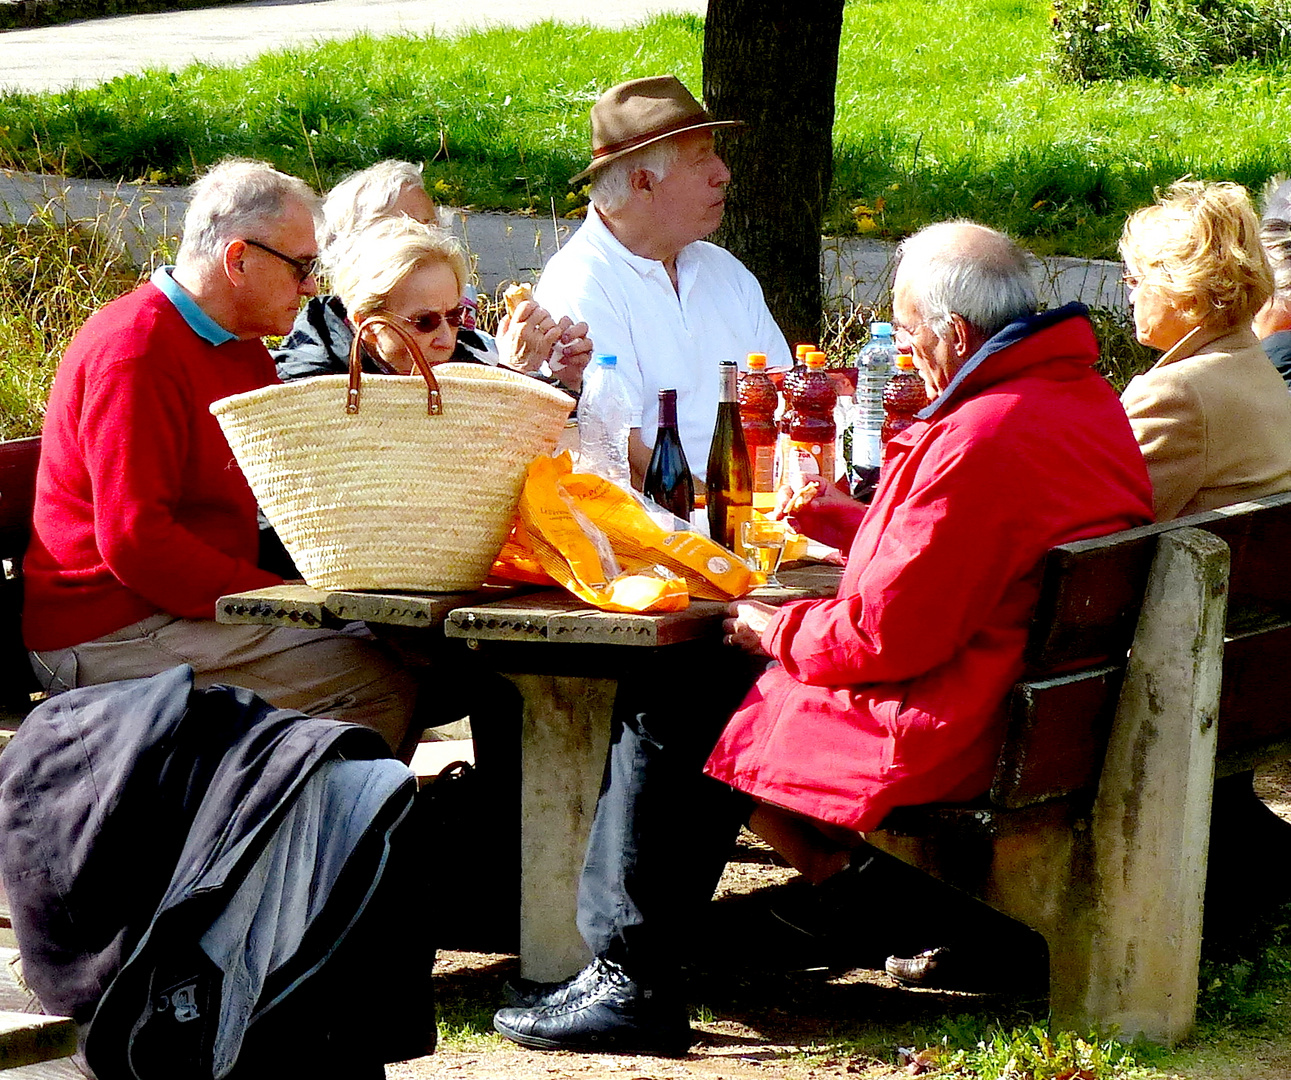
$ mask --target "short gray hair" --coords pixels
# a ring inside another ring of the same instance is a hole
[[[1272,268],[1274,281],[1274,300],[1285,305],[1291,305],[1291,181],[1277,175],[1269,181],[1264,193],[1260,238]]]
[[[317,223],[321,213],[320,201],[311,188],[301,180],[278,171],[266,162],[242,159],[230,159],[216,165],[190,188],[190,204],[185,217],[183,239],[176,259],[180,263],[212,263],[222,258],[227,244],[277,224],[293,200],[303,204]]]
[[[916,306],[925,321],[939,338],[945,339],[949,332],[952,314],[957,314],[987,339],[1012,322],[1035,313],[1037,305],[1035,289],[1024,252],[1005,234],[970,221],[961,219],[929,225],[900,243],[897,254],[898,268],[906,274]]]
[[[326,260],[329,250],[344,246],[350,236],[362,231],[379,219],[388,216],[405,190],[409,188],[424,190],[423,166],[407,161],[388,159],[362,170],[347,175],[330,190],[323,203],[324,222],[319,238]]]
[[[632,193],[630,178],[635,171],[643,169],[652,173],[657,181],[664,180],[678,161],[679,150],[676,138],[667,138],[618,159],[595,172],[591,180],[591,200],[597,208],[612,214],[623,208],[628,202]]]

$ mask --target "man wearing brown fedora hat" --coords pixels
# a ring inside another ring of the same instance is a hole
[[[702,481],[717,409],[717,363],[725,358],[742,362],[749,352],[766,353],[772,366],[790,363],[789,349],[766,304],[759,283],[734,255],[703,240],[721,224],[730,172],[714,150],[713,130],[739,122],[714,119],[674,75],[635,79],[607,90],[591,109],[592,161],[571,183],[590,179],[592,204],[578,233],[548,262],[537,288],[537,301],[554,313],[587,323],[599,350],[617,355],[638,420],[629,443],[633,478],[639,484],[647,466],[657,425],[658,389],[677,389],[679,430],[693,474]]]

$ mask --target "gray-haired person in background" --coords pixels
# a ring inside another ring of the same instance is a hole
[[[1265,189],[1260,237],[1273,270],[1274,280],[1274,294],[1254,317],[1253,328],[1264,349],[1286,382],[1291,386],[1291,180],[1274,176]]]
[[[477,300],[474,286],[465,282],[460,302],[461,320],[452,360],[504,366],[528,374],[542,373],[557,346],[561,346],[561,362],[554,381],[573,393],[580,389],[582,372],[592,352],[585,325],[568,318],[557,320],[530,299],[522,302],[499,323],[497,339],[475,327]],[[439,210],[426,190],[421,167],[408,161],[386,160],[345,177],[326,195],[318,237],[324,273],[330,281],[347,261],[349,248],[370,226],[403,216],[425,225],[441,226]],[[343,301],[336,294],[312,297],[301,309],[289,334],[273,354],[280,378],[284,381],[323,374],[340,374],[348,370],[348,359],[354,331]],[[381,369],[365,354],[364,371],[377,374]]]

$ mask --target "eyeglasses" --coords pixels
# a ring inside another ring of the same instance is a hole
[[[317,277],[321,268],[321,261],[317,256],[304,260],[297,259],[287,255],[257,240],[244,238],[244,243],[259,249],[279,259],[293,267],[299,284],[311,277]]]
[[[435,333],[442,322],[457,330],[462,324],[464,313],[464,307],[460,305],[441,313],[436,311],[428,311],[411,318],[391,313],[386,313],[393,317],[413,327],[418,333],[426,334]]]

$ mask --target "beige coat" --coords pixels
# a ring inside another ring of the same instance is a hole
[[[1152,369],[1130,381],[1121,398],[1153,483],[1155,511],[1160,521],[1291,489],[1291,393],[1248,326],[1217,333],[1199,326],[1166,352]]]

